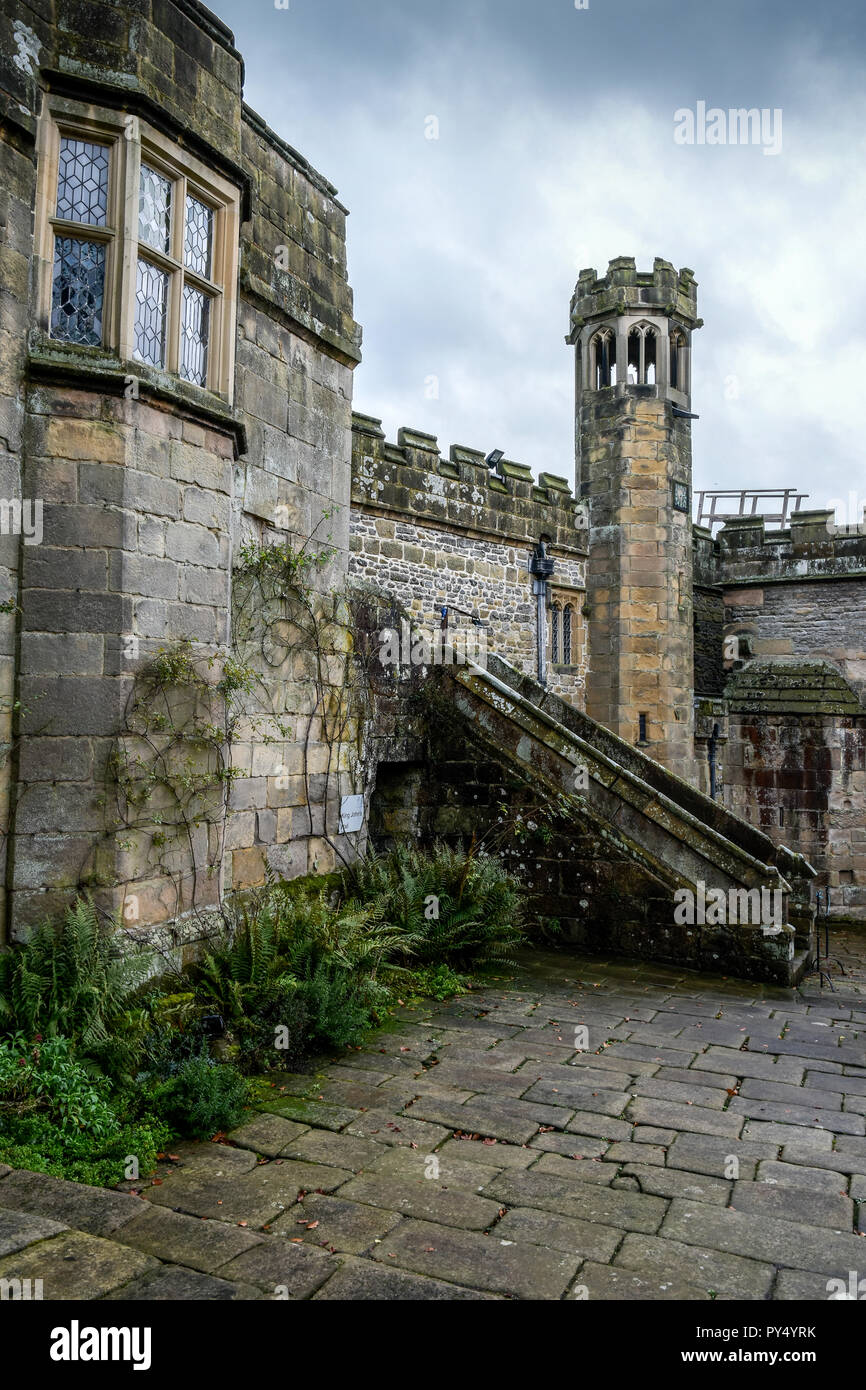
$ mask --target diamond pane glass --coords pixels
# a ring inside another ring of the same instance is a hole
[[[170,224],[172,184],[169,180],[142,163],[140,171],[139,214],[139,239],[155,249],[165,252],[170,251]]]
[[[165,348],[168,290],[168,274],[140,258],[137,265],[136,307],[135,312],[135,355],[140,361],[159,367],[165,366]]]
[[[201,386],[206,386],[210,307],[210,299],[192,286],[184,285],[183,319],[180,374],[187,380]]]
[[[106,224],[109,168],[109,147],[67,137],[62,137],[60,143],[57,207],[57,216],[68,220],[102,226]]]
[[[102,341],[102,320],[105,272],[105,245],[56,236],[52,290],[51,333],[53,338],[85,345],[100,345]]]
[[[213,211],[191,195],[187,195],[186,212],[184,254],[185,265],[191,270],[204,277],[211,277],[211,256],[213,225]]]

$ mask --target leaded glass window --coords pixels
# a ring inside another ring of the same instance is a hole
[[[211,273],[213,218],[213,211],[192,195],[188,195],[186,202],[186,213],[184,247],[184,257],[186,268],[207,279]]]
[[[562,617],[562,660],[564,665],[570,665],[572,661],[572,620],[573,610],[571,605],[567,605],[563,608]]]
[[[553,663],[556,664],[560,661],[560,620],[561,612],[559,604],[554,603],[552,607],[551,614],[551,658]]]
[[[140,173],[139,196],[139,239],[147,245],[162,252],[169,252],[171,243],[171,220],[172,184],[170,180],[142,163]]]
[[[84,241],[77,238],[56,236],[55,243],[50,329],[52,338],[89,346],[99,346],[102,341],[102,323],[105,283],[105,244]]]
[[[159,368],[165,365],[166,326],[168,297],[168,274],[140,257],[137,264],[135,319],[135,356],[143,362]]]
[[[142,120],[110,109],[99,110],[70,98],[56,99],[47,95],[41,118],[37,211],[39,326],[54,339],[86,349],[103,347],[124,362],[134,361],[184,379],[194,386],[231,397],[235,332],[234,322],[240,216],[238,189],[232,182]],[[125,216],[130,195],[133,199],[131,225]]]
[[[69,137],[61,137],[59,159],[56,216],[61,219],[97,226],[106,226],[108,198],[109,168],[109,150],[107,146]]]
[[[199,386],[205,386],[207,381],[207,365],[210,307],[210,298],[188,283],[184,288],[183,316],[180,375]]]

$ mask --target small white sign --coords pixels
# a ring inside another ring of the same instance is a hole
[[[349,833],[359,831],[362,827],[364,819],[364,798],[362,794],[352,794],[341,798],[339,828],[339,833]]]

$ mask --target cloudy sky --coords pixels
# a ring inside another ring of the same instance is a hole
[[[704,327],[695,338],[693,384],[695,487],[795,486],[810,493],[810,506],[837,505],[840,522],[857,520],[866,504],[866,472],[861,414],[866,316],[866,5],[860,0],[593,0],[582,10],[565,0],[291,0],[209,0],[233,30],[246,62],[246,100],[335,184],[349,210],[349,271],[364,337],[364,361],[355,376],[355,408],[382,418],[390,439],[402,423],[437,434],[444,453],[451,443],[504,451],[512,459],[573,479],[572,360],[564,341],[577,271],[629,254],[646,270],[656,254],[696,272]],[[761,146],[680,145],[674,142],[674,112],[706,107],[781,110],[782,151],[766,156]]]

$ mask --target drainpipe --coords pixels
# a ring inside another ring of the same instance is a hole
[[[720,730],[718,722],[713,725],[713,731],[708,743],[708,756],[710,779],[710,793],[711,799],[716,800],[717,780],[717,767],[716,754],[717,742]]]
[[[530,556],[529,571],[533,577],[533,593],[536,598],[537,612],[537,678],[540,685],[545,687],[547,682],[546,665],[546,612],[548,592],[548,581],[555,569],[555,560],[547,555],[545,542],[539,541]]]

